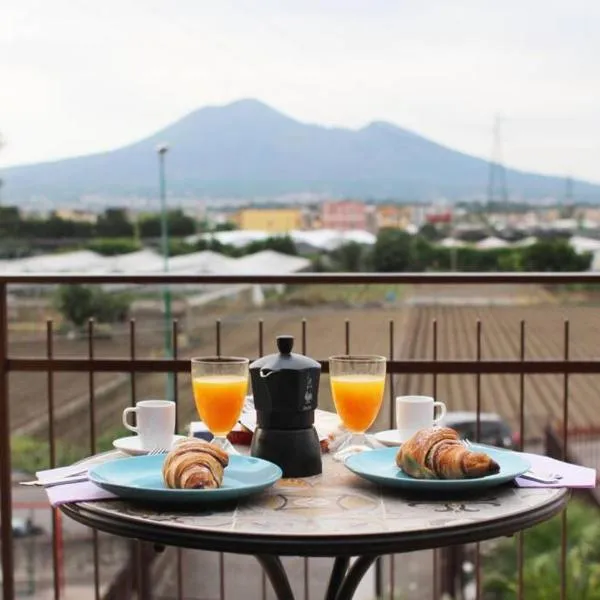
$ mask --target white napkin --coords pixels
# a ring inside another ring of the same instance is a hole
[[[50,504],[54,507],[70,502],[92,501],[96,500],[113,499],[117,496],[103,489],[89,481],[81,481],[70,484],[64,484],[45,488]],[[89,468],[95,465],[111,460],[125,457],[121,452],[108,452],[88,459],[77,464],[58,468],[45,470],[36,472],[36,476],[41,482],[45,482],[77,473],[87,466]]]
[[[557,474],[563,476],[559,480],[553,483],[543,483],[519,477],[516,479],[516,483],[519,487],[530,488],[549,487],[547,488],[595,488],[597,480],[596,469],[573,464],[565,462],[542,455],[527,453],[518,453],[531,464],[531,470],[535,472]]]
[[[327,411],[320,409],[315,409],[315,419],[314,426],[320,441],[331,440],[346,432],[342,425],[337,413]],[[245,400],[239,420],[242,425],[252,432],[256,431],[257,417],[254,404],[253,395],[248,395]]]

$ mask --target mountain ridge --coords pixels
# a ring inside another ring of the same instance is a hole
[[[189,113],[167,126],[144,138],[113,150],[40,163],[5,168],[1,174],[5,182],[4,194],[8,201],[25,199],[37,195],[57,200],[87,194],[101,194],[107,196],[156,195],[157,181],[156,145],[166,143],[170,146],[166,161],[168,188],[171,194],[214,196],[267,196],[288,193],[312,192],[344,196],[392,197],[424,201],[441,196],[456,199],[484,195],[487,185],[489,161],[453,149],[384,120],[375,120],[358,129],[330,127],[298,121],[258,100],[245,98],[226,105],[205,106]],[[551,196],[560,197],[564,188],[564,178],[506,168],[509,193],[520,198]],[[575,182],[576,196],[585,201],[600,201],[600,185],[579,180]]]

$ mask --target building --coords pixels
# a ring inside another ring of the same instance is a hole
[[[344,230],[366,230],[368,227],[366,205],[361,201],[343,200],[345,201],[325,202],[322,206],[322,215],[321,224],[324,229]]]
[[[447,224],[452,222],[452,212],[449,208],[443,207],[433,207],[428,210],[425,215],[425,219],[427,223],[434,224]]]
[[[283,234],[296,229],[301,229],[303,225],[303,215],[301,210],[292,208],[278,208],[276,209],[243,209],[238,211],[232,215],[231,220],[240,230],[262,231],[273,234]]]
[[[69,221],[90,223],[92,224],[97,222],[98,215],[92,212],[87,211],[79,209],[67,208],[60,208],[55,211],[55,214],[58,218]]]
[[[407,206],[389,205],[380,205],[375,208],[375,219],[377,229],[388,228],[394,228],[405,229],[410,223],[411,210]]]

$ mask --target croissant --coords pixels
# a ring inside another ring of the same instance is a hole
[[[472,451],[460,441],[459,434],[453,429],[446,427],[432,427],[419,430],[400,447],[396,457],[396,464],[409,476],[421,479],[462,479],[480,477],[497,473],[500,469],[499,465],[485,453]]]
[[[228,464],[229,458],[226,452],[204,440],[193,438],[188,438],[175,446],[167,455],[163,464],[162,473],[165,484],[169,488],[187,489],[210,488],[217,488],[221,486],[225,468]]]

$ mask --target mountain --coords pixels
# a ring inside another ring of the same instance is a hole
[[[315,192],[376,198],[383,197],[417,200],[424,200],[439,196],[458,198],[483,194],[486,189],[489,165],[487,161],[448,148],[387,122],[374,122],[358,130],[326,127],[298,122],[256,100],[241,100],[228,105],[206,107],[192,113],[146,139],[112,151],[51,162],[8,168],[1,175],[5,182],[4,196],[8,202],[40,195],[57,200],[75,198],[83,194],[156,196],[158,184],[156,146],[162,143],[169,143],[166,165],[169,192],[178,195],[186,194],[216,196],[266,196],[294,192]],[[506,174],[510,194],[527,198],[562,195],[565,185],[561,178],[507,169]],[[600,200],[600,185],[574,181],[578,200]]]

